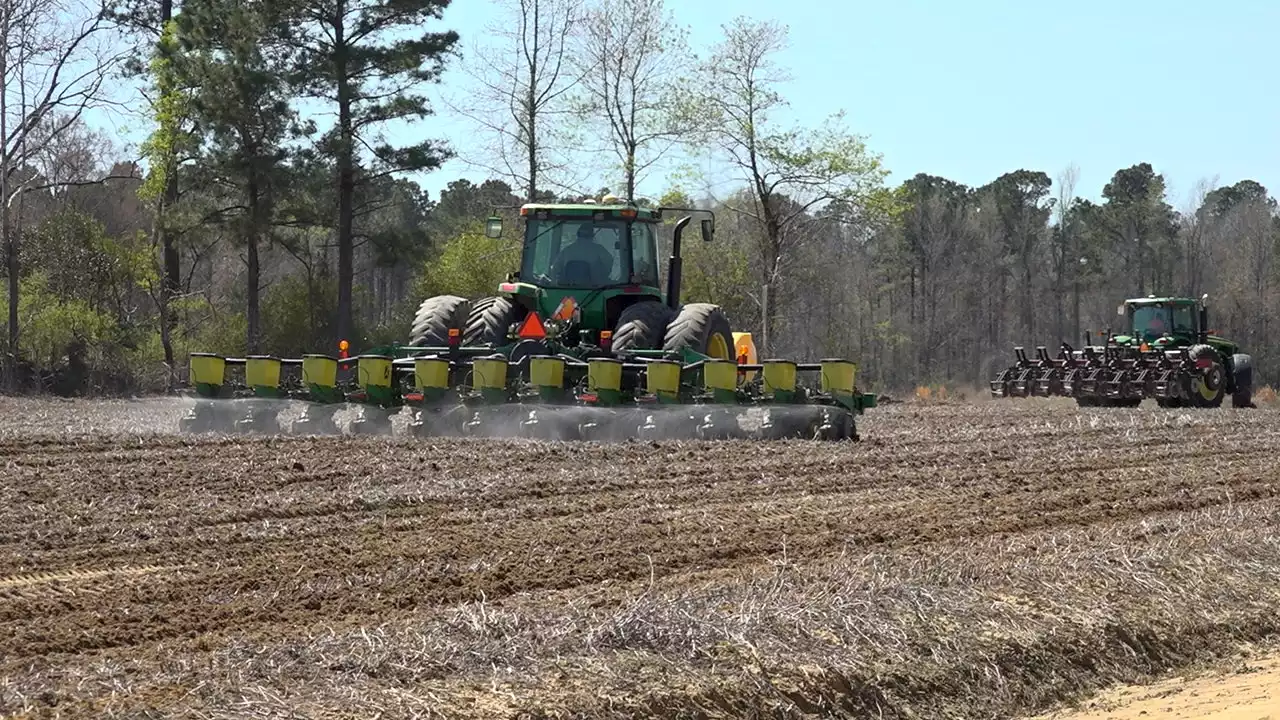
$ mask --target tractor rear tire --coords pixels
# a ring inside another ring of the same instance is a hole
[[[638,302],[627,307],[622,311],[612,337],[612,352],[619,353],[634,350],[661,350],[664,345],[667,328],[677,313],[666,304],[652,300]]]
[[[1201,387],[1208,389],[1207,383],[1203,385],[1198,379],[1192,380],[1190,390],[1191,406],[1205,408],[1216,408],[1220,407],[1225,397],[1226,378],[1225,371],[1219,355],[1211,346],[1204,344],[1199,344],[1191,347],[1188,351],[1188,356],[1197,363],[1201,358],[1208,358],[1212,364],[1208,371],[1211,378],[1216,375],[1216,387],[1206,393]]]
[[[469,303],[467,299],[451,295],[441,295],[428,298],[421,303],[411,327],[409,345],[419,347],[444,347],[448,345],[450,328],[462,331],[469,311]]]
[[[1232,395],[1232,406],[1236,408],[1253,408],[1257,406],[1252,402],[1253,378],[1252,357],[1247,354],[1234,354],[1233,359],[1235,388]]]
[[[735,347],[730,324],[728,318],[719,306],[707,303],[690,303],[681,307],[676,317],[667,327],[663,347],[666,352],[679,352],[686,348],[690,349],[713,358],[726,360],[732,362],[736,361]]]
[[[503,296],[494,296],[481,299],[474,303],[466,320],[462,336],[462,345],[470,347],[488,345],[499,347],[509,344],[508,334],[511,325],[524,319],[528,309]]]

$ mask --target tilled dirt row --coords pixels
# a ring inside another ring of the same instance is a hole
[[[1052,402],[880,408],[863,418],[863,443],[630,443],[610,446],[410,439],[185,438],[159,432],[181,411],[177,405],[97,404],[98,419],[87,429],[75,404],[28,404],[8,414],[30,417],[0,431],[0,695],[0,709],[93,714],[146,707],[236,717],[235,702],[257,709],[308,706],[310,716],[361,717],[391,702],[393,716],[501,717],[517,708],[582,708],[597,702],[604,677],[620,708],[672,711],[690,704],[736,716],[752,706],[741,688],[774,687],[758,696],[760,707],[780,701],[796,713],[816,701],[799,681],[791,696],[757,676],[789,655],[813,652],[811,617],[858,619],[843,603],[859,595],[879,614],[894,600],[868,591],[923,572],[963,574],[920,584],[946,594],[958,588],[1004,587],[983,560],[1054,553],[1058,569],[1095,562],[1117,544],[1146,543],[1153,527],[1180,527],[1184,552],[1240,512],[1267,519],[1276,510],[1280,418],[1270,412],[1085,411]],[[1269,523],[1256,522],[1228,539],[1257,551],[1273,539]],[[738,607],[738,633],[701,630],[725,604]],[[849,662],[830,647],[809,660],[818,674]],[[739,615],[754,602],[773,629],[763,633]],[[793,612],[790,641],[774,627],[783,606]],[[857,698],[848,677],[816,686]],[[704,648],[670,639],[683,621],[685,635],[709,639]],[[756,676],[723,675],[727,657]],[[1038,575],[1019,590],[1030,597],[1049,582]],[[689,603],[702,610],[683,620],[672,612]],[[866,558],[879,558],[881,575],[867,574]],[[906,618],[890,613],[882,633]],[[936,563],[963,556],[963,569]],[[671,687],[673,676],[697,688]]]

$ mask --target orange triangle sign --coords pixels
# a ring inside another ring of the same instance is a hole
[[[541,339],[546,337],[546,332],[542,322],[536,312],[530,312],[522,323],[518,332],[518,337],[525,339]]]

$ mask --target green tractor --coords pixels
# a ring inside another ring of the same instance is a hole
[[[778,359],[758,361],[750,333],[733,331],[726,313],[713,303],[680,303],[682,236],[694,217],[686,215],[675,222],[665,293],[659,280],[658,227],[668,212],[706,213],[700,225],[703,242],[714,239],[714,214],[682,208],[644,208],[606,196],[601,203],[523,205],[518,211],[523,221],[521,264],[490,296],[474,300],[454,295],[430,296],[418,307],[406,345],[370,349],[351,359],[343,340],[339,358],[317,353],[296,360],[270,357],[227,358],[205,352],[191,355],[191,380],[198,401],[182,424],[190,431],[284,431],[277,416],[281,398],[308,402],[289,431],[311,434],[339,433],[333,413],[351,403],[361,407],[350,431],[388,433],[391,416],[408,406],[412,419],[407,429],[416,435],[537,437],[554,439],[699,438],[769,438],[858,439],[854,417],[875,406],[875,396],[856,389],[856,364],[843,358],[804,363]],[[495,215],[486,224],[486,236],[501,238],[503,221]],[[246,400],[233,408],[234,423],[219,412],[227,398]],[[244,367],[243,386],[228,383],[228,368]]]
[[[682,208],[647,209],[619,203],[607,196],[602,204],[547,205],[533,203],[519,208],[524,224],[521,268],[497,287],[498,294],[473,301],[452,294],[427,298],[418,309],[409,338],[411,347],[477,349],[503,354],[513,363],[533,354],[565,354],[578,359],[605,356],[619,356],[641,351],[675,354],[690,361],[707,358],[735,361],[742,352],[754,353],[749,334],[734,333],[721,307],[706,303],[680,304],[681,236],[692,218],[684,217],[675,225],[665,298],[659,284],[657,226],[665,214]],[[503,221],[495,216],[486,223],[486,236],[501,237]],[[714,215],[700,223],[703,242],[713,240]]]
[[[1239,346],[1209,330],[1207,295],[1199,299],[1151,296],[1126,300],[1116,312],[1125,319],[1125,329],[1117,334],[1107,329],[1102,345],[1091,345],[1088,333],[1083,348],[1075,349],[1063,342],[1059,356],[1051,358],[1043,346],[1036,348],[1036,357],[1030,359],[1022,347],[1015,348],[1016,364],[1000,372],[990,385],[994,397],[1075,397],[1079,406],[1136,407],[1145,399],[1154,398],[1160,407],[1219,408],[1228,395],[1236,408],[1254,407],[1252,356],[1239,352]]]

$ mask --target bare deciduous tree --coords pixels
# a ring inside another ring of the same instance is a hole
[[[1079,287],[1081,251],[1081,234],[1074,220],[1076,201],[1075,189],[1079,174],[1078,166],[1072,164],[1059,173],[1057,180],[1057,193],[1054,211],[1056,218],[1056,227],[1053,232],[1051,246],[1053,261],[1055,300],[1055,331],[1058,338],[1066,336],[1066,321],[1063,306],[1069,284],[1072,288],[1072,343],[1080,333],[1080,320]]]
[[[32,184],[44,181],[30,173],[23,182],[11,183],[17,171],[31,162],[34,155],[46,143],[66,132],[90,109],[107,103],[107,80],[124,56],[100,7],[77,0],[0,0],[0,170],[0,233],[4,239],[8,285],[8,333],[10,360],[7,375],[12,388],[18,354],[19,328],[18,314],[20,273],[18,239],[10,223],[10,208],[13,200],[32,188]]]
[[[690,68],[685,29],[678,27],[661,0],[602,0],[584,16],[573,58],[586,92],[578,111],[594,125],[602,125],[611,150],[620,163],[626,197],[634,198],[637,183],[643,174],[688,136],[694,125],[679,97],[683,71]]]
[[[533,202],[541,190],[549,186],[565,189],[574,185],[573,163],[565,149],[570,143],[566,116],[571,112],[570,95],[582,78],[582,69],[569,61],[570,39],[582,16],[582,0],[501,0],[505,15],[486,30],[493,43],[472,47],[461,67],[474,82],[460,102],[450,103],[454,110],[477,125],[483,138],[479,148],[465,159],[471,164],[505,179],[524,190],[527,201]]]
[[[773,22],[757,22],[740,17],[725,28],[725,36],[703,68],[702,97],[694,102],[712,148],[742,176],[750,189],[751,204],[730,208],[747,215],[756,223],[761,280],[768,298],[763,331],[766,337],[778,316],[779,299],[774,291],[779,287],[787,259],[795,256],[795,249],[814,236],[809,228],[815,209],[834,203],[841,217],[866,219],[870,201],[881,188],[885,174],[878,156],[869,152],[861,138],[842,130],[840,113],[819,128],[782,130],[774,127],[772,113],[787,104],[775,87],[787,80],[786,74],[776,67],[771,57],[787,46],[787,28]]]

